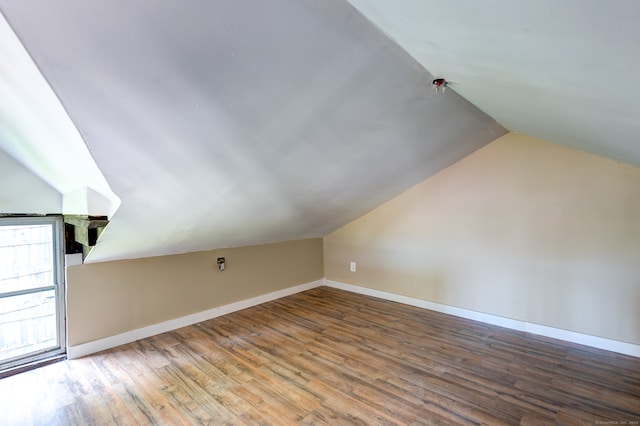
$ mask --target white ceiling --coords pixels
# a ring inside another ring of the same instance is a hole
[[[15,2],[0,0],[0,9],[77,128],[109,188],[122,201],[89,261],[102,261],[323,236],[502,135],[506,131],[465,98],[509,129],[639,165],[640,95],[636,80],[640,31],[636,29],[640,3],[592,1],[427,1],[351,0],[365,17],[343,0],[202,1],[152,0],[100,2],[75,0]],[[446,94],[435,95],[430,85],[433,74],[453,82]],[[20,160],[39,175],[38,165]],[[9,140],[0,127],[0,139]]]
[[[119,205],[119,199],[111,190],[88,150],[81,136],[58,99],[7,22],[0,16],[0,110],[0,148],[32,171],[38,177],[58,192],[58,199],[62,194],[69,214],[93,214],[96,207],[88,208],[87,193],[98,194],[94,199],[102,201],[99,207],[103,214],[113,214]],[[4,190],[0,192],[0,197],[11,198],[12,208],[2,202],[0,213],[59,213],[63,202],[54,210],[49,203],[40,203],[40,209],[33,209],[41,197],[32,192],[33,188],[27,187],[26,181],[31,181],[35,178],[13,170],[14,183],[25,180],[25,187],[4,185]],[[11,166],[3,161],[3,184],[7,183]],[[9,197],[4,191],[14,191]],[[21,193],[26,196],[14,197]]]
[[[573,147],[640,167],[640,2],[636,0],[488,0],[458,0],[437,2],[432,0],[348,0],[433,74],[445,76],[456,91],[510,130]]]

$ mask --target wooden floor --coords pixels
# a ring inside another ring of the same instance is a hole
[[[77,360],[62,362],[0,380],[0,424],[110,425],[155,424],[167,425],[216,424],[534,424],[637,424],[640,420],[640,359],[547,339],[334,289],[322,287]]]

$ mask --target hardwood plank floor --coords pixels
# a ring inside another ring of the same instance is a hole
[[[0,380],[0,425],[81,425],[304,424],[421,425],[442,424],[585,424],[637,424],[640,420],[640,359],[518,332],[330,288],[321,287],[77,360],[61,362]]]

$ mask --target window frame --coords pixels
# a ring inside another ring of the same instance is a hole
[[[0,372],[49,359],[66,354],[67,343],[66,338],[67,333],[66,326],[66,293],[65,270],[65,249],[64,244],[65,240],[64,221],[62,215],[30,216],[0,216],[0,226],[11,226],[50,225],[52,229],[52,237],[53,249],[52,258],[54,271],[53,275],[54,283],[49,286],[13,291],[5,293],[0,293],[0,297],[4,298],[45,291],[53,290],[55,295],[57,340],[57,345],[0,361]]]

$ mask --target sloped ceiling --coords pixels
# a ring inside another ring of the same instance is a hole
[[[18,173],[9,160],[0,162],[2,172],[2,186],[0,194],[12,193],[9,205],[2,203],[0,213],[60,213],[61,209],[67,214],[113,214],[119,205],[119,199],[111,190],[88,150],[80,134],[58,99],[5,19],[0,14],[0,105],[0,148],[28,169]],[[56,193],[56,198],[63,200],[55,208],[41,190],[34,191],[34,187],[26,183],[35,179],[42,182]],[[96,206],[88,206],[86,195],[90,187],[95,199],[101,201],[99,211],[93,212]],[[28,172],[36,176],[27,177]]]
[[[456,0],[451,2],[371,0],[344,0],[202,1],[149,0],[100,2],[75,0],[15,2],[0,0],[1,11],[61,102],[113,192],[123,201],[88,261],[102,261],[323,236],[504,134],[507,128],[639,166],[640,90],[636,81],[639,7],[635,1],[574,0],[525,2]],[[432,73],[453,83],[444,95],[432,92]]]
[[[446,76],[456,91],[510,130],[562,144],[640,167],[640,2],[633,0],[609,2],[602,0],[544,0],[524,1],[502,0],[459,0],[439,2],[431,0],[348,0],[392,39],[396,41],[433,74]]]
[[[64,106],[115,194],[123,201],[88,260],[101,261],[323,236],[505,133],[501,126],[454,92],[436,97],[430,85],[432,76],[344,1],[192,1],[187,6],[181,1],[92,2],[71,0],[63,1],[0,2],[3,13]]]

